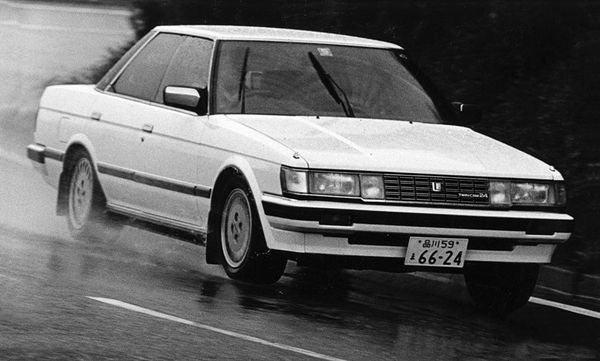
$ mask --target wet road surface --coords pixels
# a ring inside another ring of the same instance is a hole
[[[111,243],[73,241],[67,234],[64,220],[53,215],[54,193],[29,166],[0,159],[0,216],[0,329],[0,359],[260,359],[429,360],[592,360],[600,357],[600,320],[530,303],[505,320],[483,315],[472,306],[461,282],[443,282],[434,276],[429,279],[409,274],[309,269],[296,267],[290,262],[282,280],[274,286],[257,286],[228,280],[219,266],[205,265],[203,248],[127,227],[118,241]],[[107,298],[185,320],[186,324],[97,301],[88,297]],[[315,353],[315,358],[292,348]],[[282,344],[282,349],[268,343]]]

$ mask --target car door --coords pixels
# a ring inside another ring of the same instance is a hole
[[[139,164],[143,173],[156,179],[157,186],[148,189],[144,201],[145,208],[151,209],[159,216],[171,222],[184,223],[184,227],[203,230],[206,222],[206,212],[199,212],[198,202],[208,202],[208,185],[198,183],[198,173],[201,168],[199,157],[201,151],[200,140],[207,121],[206,108],[202,109],[200,113],[176,108],[164,105],[163,96],[164,89],[168,86],[188,87],[198,89],[205,97],[213,48],[213,41],[207,39],[188,36],[181,44],[175,52],[162,80],[155,99],[156,107],[155,116],[148,120],[151,129],[142,145],[143,161]]]
[[[156,116],[156,107],[150,105],[155,97],[167,67],[175,51],[183,40],[183,36],[172,34],[158,34],[147,43],[131,60],[117,78],[110,83],[100,94],[91,114],[92,120],[86,127],[85,132],[93,144],[101,184],[111,206],[115,206],[127,210],[149,211],[144,200],[148,186],[136,176],[145,157],[142,147],[148,125]]]

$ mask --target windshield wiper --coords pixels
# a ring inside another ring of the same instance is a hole
[[[341,104],[345,114],[348,117],[355,117],[353,110],[345,92],[344,91],[325,70],[321,64],[317,59],[312,52],[308,52],[309,58],[313,67],[316,71],[321,81],[332,97],[336,102],[336,103]],[[340,93],[343,97],[344,101],[343,102],[339,95]]]
[[[245,113],[245,88],[247,67],[249,52],[249,48],[248,46],[245,50],[243,62],[241,72],[239,84],[238,97],[238,101],[241,101],[241,108],[240,113],[243,114]]]

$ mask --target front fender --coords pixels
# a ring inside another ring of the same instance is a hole
[[[256,174],[253,167],[247,159],[239,155],[233,155],[225,160],[222,164],[213,181],[214,186],[212,190],[217,189],[217,183],[221,174],[229,169],[236,169],[242,177],[246,180],[256,207],[260,220],[267,247],[273,248],[274,242],[273,234],[270,229],[267,217],[266,217],[262,203],[263,194],[263,190],[259,184]],[[278,172],[272,175],[278,179],[278,177],[280,166],[272,163],[267,167],[276,172]]]

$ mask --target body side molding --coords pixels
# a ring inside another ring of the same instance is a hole
[[[204,198],[210,198],[212,190],[211,188],[200,185],[177,181],[172,179],[168,179],[149,174],[135,172],[134,170],[123,168],[100,162],[97,165],[99,173],[125,179],[139,183],[172,191],[191,195]]]

